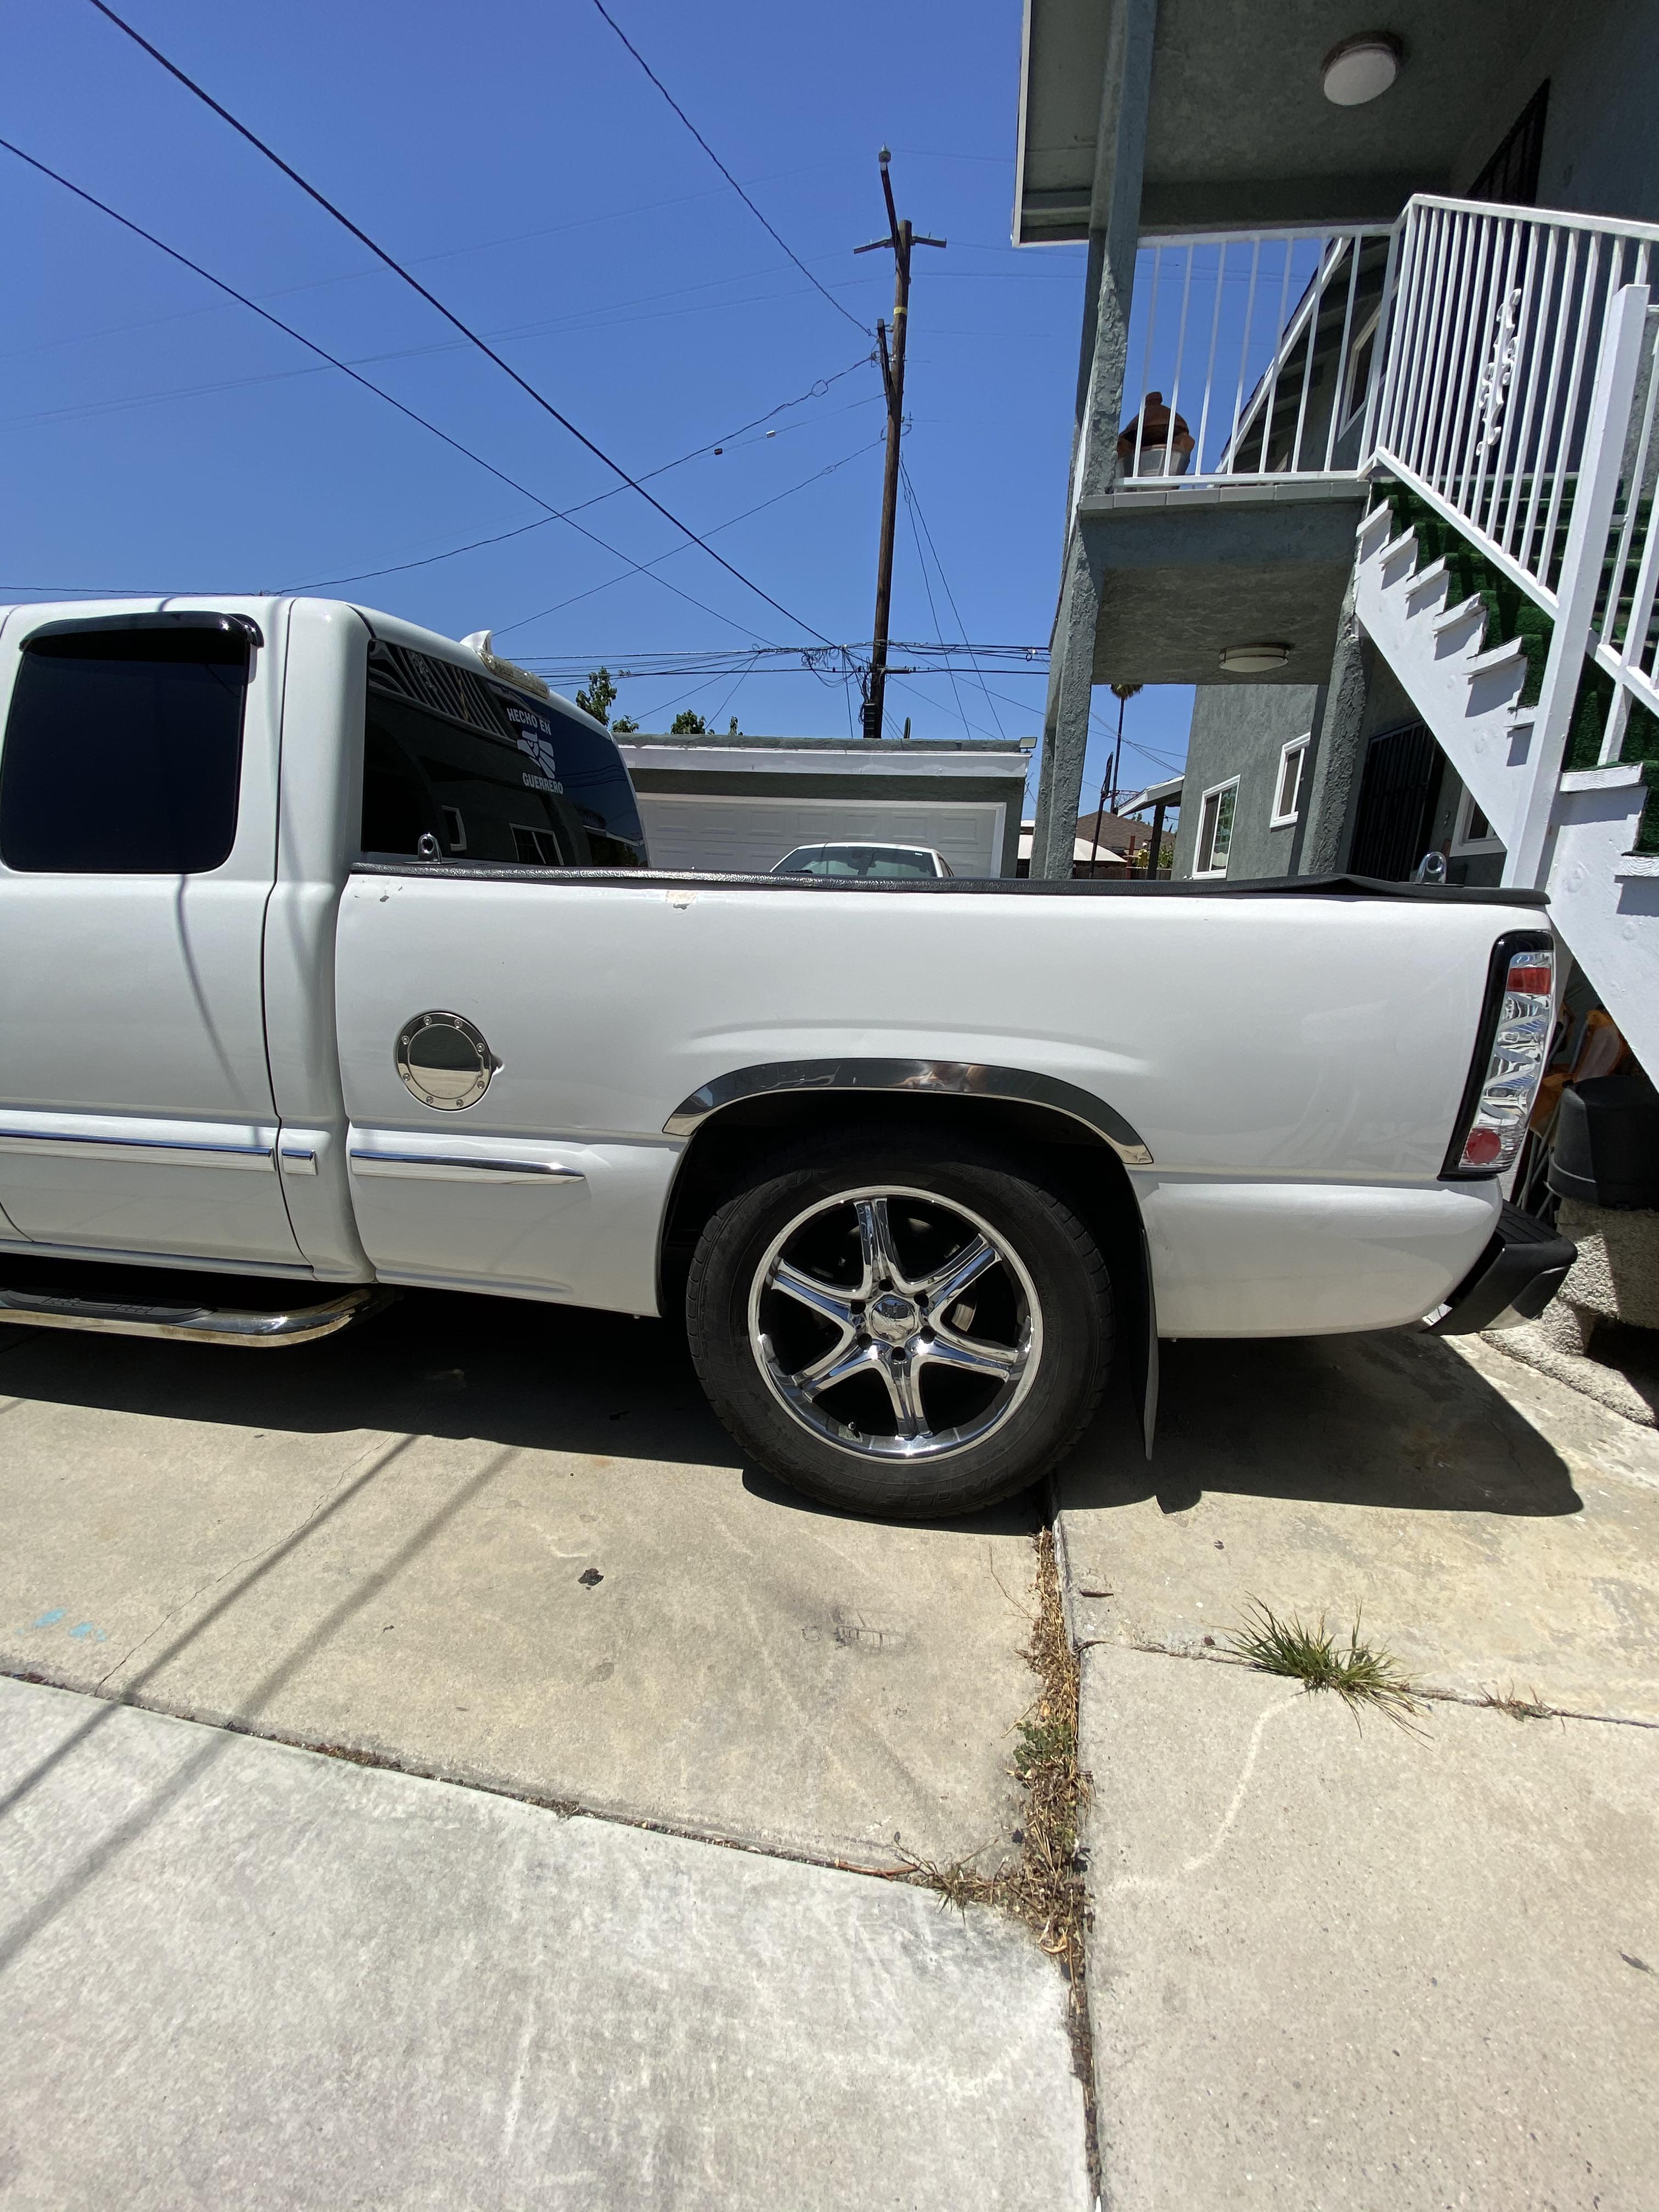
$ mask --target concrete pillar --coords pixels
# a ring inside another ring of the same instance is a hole
[[[1072,874],[1091,705],[1094,647],[1099,614],[1103,569],[1085,532],[1074,529],[1069,539],[1051,651],[1048,699],[1045,712],[1031,875],[1064,879]]]
[[[1300,875],[1326,875],[1345,869],[1362,777],[1366,747],[1364,724],[1369,681],[1369,645],[1362,634],[1355,610],[1357,563],[1350,574],[1339,620],[1337,640],[1310,769],[1310,786],[1297,836],[1300,848],[1292,858],[1292,872]]]
[[[1137,246],[1157,0],[1112,0],[1097,142],[1087,289],[1060,592],[1053,635],[1031,874],[1054,878],[1070,876],[1075,823],[1079,811],[1103,570],[1084,540],[1078,517],[1079,501],[1109,490],[1115,480],[1130,310]]]

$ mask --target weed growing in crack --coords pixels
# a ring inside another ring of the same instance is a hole
[[[1009,1911],[1034,1929],[1043,1949],[1060,1961],[1067,1974],[1074,2008],[1081,2008],[1085,1893],[1078,1826],[1089,1786],[1078,1765],[1079,1661],[1065,1626],[1053,1534],[1045,1527],[1036,1538],[1036,1571],[1030,1640],[1023,1654],[1042,1685],[1037,1700],[1018,1726],[1012,1772],[1025,1792],[1025,1809],[1018,1835],[1021,1856],[994,1875],[981,1873],[971,1859],[944,1866],[913,1859],[913,1871],[951,1905],[985,1904]]]
[[[1422,1698],[1390,1656],[1361,1642],[1357,1613],[1345,1650],[1328,1631],[1323,1613],[1311,1628],[1294,1616],[1282,1620],[1261,1601],[1250,1601],[1247,1625],[1230,1636],[1231,1650],[1259,1670],[1301,1680],[1307,1691],[1334,1691],[1358,1718],[1361,1707],[1371,1709],[1412,1733],[1422,1735],[1413,1718],[1422,1709]]]
[[[1540,1700],[1534,1689],[1530,1698],[1522,1698],[1512,1684],[1508,1692],[1501,1694],[1494,1689],[1485,1691],[1479,1701],[1481,1706],[1503,1711],[1517,1721],[1560,1717],[1553,1708]]]

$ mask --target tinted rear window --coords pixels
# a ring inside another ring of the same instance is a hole
[[[216,868],[229,856],[236,830],[244,707],[250,661],[250,637],[240,627],[76,629],[28,640],[21,654],[0,760],[0,860],[18,872],[191,874]]]
[[[369,854],[413,855],[422,834],[430,834],[444,856],[545,866],[640,867],[647,864],[645,842],[631,786],[614,742],[556,706],[486,676],[379,640],[370,648],[362,847]]]

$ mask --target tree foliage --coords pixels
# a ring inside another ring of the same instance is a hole
[[[575,702],[581,709],[605,725],[610,725],[610,711],[617,696],[617,688],[606,667],[602,666],[590,674],[587,686],[576,691]]]

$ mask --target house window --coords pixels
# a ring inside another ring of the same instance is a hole
[[[1225,876],[1238,791],[1237,777],[1206,793],[1202,798],[1194,870],[1195,876]]]
[[[1274,829],[1293,825],[1298,818],[1303,781],[1310,733],[1305,733],[1285,744],[1281,751],[1271,827]]]
[[[1501,854],[1504,848],[1467,788],[1461,795],[1451,850],[1455,857],[1486,854]]]
[[[1368,399],[1373,355],[1378,332],[1381,312],[1379,305],[1361,325],[1349,351],[1339,419],[1340,434],[1347,432],[1363,414]]]

